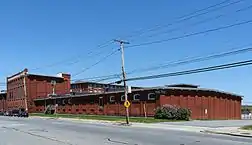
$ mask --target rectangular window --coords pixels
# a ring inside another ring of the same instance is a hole
[[[103,97],[99,97],[99,106],[102,107],[104,106]]]

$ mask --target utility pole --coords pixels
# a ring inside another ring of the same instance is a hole
[[[120,45],[121,56],[122,66],[122,70],[123,80],[124,90],[125,102],[128,102],[128,94],[126,82],[126,75],[124,63],[124,44],[128,44],[130,43],[125,41],[119,40],[114,40],[114,41],[119,43]],[[129,124],[129,111],[128,107],[124,107],[126,108],[126,124]]]

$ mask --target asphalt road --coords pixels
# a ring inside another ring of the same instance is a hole
[[[232,145],[251,145],[252,139],[209,134],[190,132],[170,130],[158,129],[152,129],[131,127],[111,125],[83,123],[51,119],[25,118],[4,117],[0,117],[0,145],[104,145],[172,145]]]

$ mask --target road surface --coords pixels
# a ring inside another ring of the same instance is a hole
[[[158,129],[152,129],[122,126],[98,124],[82,123],[67,121],[51,119],[28,118],[24,118],[6,117],[2,116],[0,119],[0,145],[214,145],[251,145],[252,139],[208,134],[192,132],[170,130]]]

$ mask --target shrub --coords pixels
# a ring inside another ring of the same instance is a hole
[[[189,109],[185,108],[180,108],[177,110],[176,117],[175,116],[176,120],[187,120],[188,121],[189,120],[191,115],[191,111]]]
[[[175,119],[176,114],[177,110],[178,109],[174,106],[170,105],[165,105],[161,107],[158,107],[155,111],[155,113],[154,118],[161,119],[168,119],[172,120]]]
[[[173,105],[163,105],[162,107],[158,107],[155,111],[155,113],[154,118],[158,119],[162,119],[177,120],[189,120],[191,115],[191,111],[189,109],[185,108],[180,108]]]

